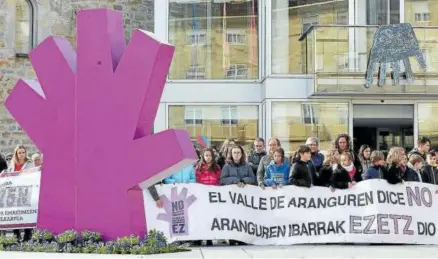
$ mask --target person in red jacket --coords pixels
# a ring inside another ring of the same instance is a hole
[[[195,176],[196,174],[196,182],[201,184],[208,185],[219,185],[221,173],[221,170],[219,166],[216,162],[214,158],[214,153],[213,149],[209,148],[203,150],[200,161],[196,167]]]
[[[199,162],[195,169],[196,181],[198,183],[206,185],[211,185],[218,186],[220,182],[221,170],[220,166],[217,163],[214,157],[214,150],[210,148],[203,149],[203,151]],[[207,246],[212,246],[213,244],[212,240],[207,240],[206,243]],[[194,241],[195,245],[201,246],[202,240]]]

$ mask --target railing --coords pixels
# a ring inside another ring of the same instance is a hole
[[[385,85],[378,87],[378,67],[374,71],[374,81],[372,87],[364,88],[369,55],[378,26],[321,25],[313,25],[300,38],[303,50],[303,64],[302,69],[303,73],[314,75],[314,81],[312,86],[311,95],[331,95],[363,93],[374,94],[403,94],[407,93],[414,94],[438,94],[438,27],[413,27],[421,50],[425,58],[427,66],[427,72],[422,71],[415,57],[410,58],[414,81],[409,83],[404,77],[404,68],[401,61],[401,73],[399,85],[394,86],[391,77],[391,69],[387,69],[387,79]]]

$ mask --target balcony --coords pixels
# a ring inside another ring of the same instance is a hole
[[[370,88],[365,88],[365,79],[368,62],[368,58],[378,26],[315,25],[310,27],[301,37],[303,73],[313,75],[314,79],[308,96],[350,95],[397,94],[404,95],[408,94],[419,95],[431,94],[438,95],[438,27],[413,27],[420,47],[425,58],[427,66],[427,72],[422,71],[415,57],[410,57],[414,81],[409,83],[405,78],[403,62],[400,62],[400,80],[398,85],[394,85],[391,78],[392,70],[389,65],[387,66],[386,83],[380,87],[377,85],[378,79],[378,63],[375,69],[373,84]]]

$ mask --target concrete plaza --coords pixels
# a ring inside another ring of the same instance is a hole
[[[48,258],[59,259],[82,258],[86,259],[97,258],[119,259],[123,258],[127,259],[132,258],[438,258],[438,246],[426,246],[414,245],[410,246],[402,245],[381,246],[359,245],[296,245],[294,246],[247,246],[231,247],[227,246],[209,247],[192,247],[190,252],[141,256],[127,255],[97,255],[93,254],[89,255],[85,254],[55,254],[33,253],[0,252],[0,258],[23,259],[33,259]]]

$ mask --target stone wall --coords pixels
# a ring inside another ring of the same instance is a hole
[[[75,14],[78,10],[86,8],[100,8],[104,7],[122,11],[124,15],[126,34],[128,39],[133,30],[137,28],[153,31],[154,25],[154,0],[30,0],[34,8],[33,36],[29,36],[30,29],[26,26],[26,18],[30,18],[27,11],[23,11],[23,3],[27,4],[27,0],[0,0],[0,123],[0,154],[4,155],[12,151],[17,144],[25,144],[29,149],[29,153],[35,152],[36,148],[2,104],[19,78],[35,79],[35,74],[26,55],[28,43],[24,39],[28,39],[35,46],[49,36],[54,35],[61,35],[69,39],[75,45],[74,39],[75,35]]]

